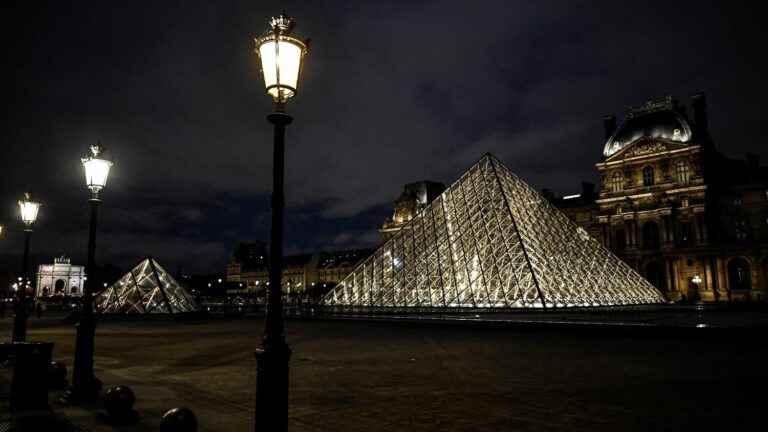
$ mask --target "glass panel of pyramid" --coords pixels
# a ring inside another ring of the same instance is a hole
[[[393,237],[360,265],[322,299],[323,304],[331,306],[398,307],[530,308],[623,305],[664,302],[662,294],[628,265],[622,261],[491,155],[487,154]]]
[[[161,266],[152,257],[143,260],[119,280],[96,297],[95,302],[99,311],[103,313],[177,313],[198,311],[198,307],[192,296]]]

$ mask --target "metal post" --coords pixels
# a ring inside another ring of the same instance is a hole
[[[28,312],[26,296],[27,283],[29,279],[29,256],[30,242],[32,231],[31,227],[25,228],[25,242],[22,269],[23,278],[17,292],[17,301],[15,307],[15,313],[12,337],[12,342],[24,342],[26,338]]]
[[[73,385],[68,393],[68,397],[79,399],[97,399],[102,384],[95,376],[93,370],[93,360],[95,340],[95,319],[93,309],[93,288],[96,282],[95,271],[95,250],[98,207],[101,201],[95,196],[90,201],[91,211],[86,276],[81,303],[80,319],[76,327],[76,341],[73,376]]]
[[[289,363],[291,351],[285,340],[282,310],[282,292],[281,288],[282,272],[284,190],[284,153],[285,127],[292,122],[292,117],[284,113],[279,105],[275,112],[267,116],[268,121],[274,125],[273,183],[272,206],[272,223],[270,235],[270,263],[268,297],[264,334],[261,348],[256,351],[257,365],[257,378],[255,420],[255,431],[263,431],[282,432],[287,431],[288,411]]]

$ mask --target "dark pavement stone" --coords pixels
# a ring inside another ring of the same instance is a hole
[[[768,381],[768,348],[757,331],[675,332],[568,331],[563,329],[526,330],[345,321],[288,321],[287,334],[293,353],[291,364],[291,431],[300,431],[584,431],[713,430],[764,430],[767,416],[763,408]],[[107,386],[125,384],[135,390],[141,423],[123,431],[156,430],[163,412],[175,406],[187,406],[195,412],[203,431],[251,430],[255,382],[255,361],[253,352],[261,340],[262,320],[246,319],[183,323],[129,321],[101,323],[97,329],[96,372]],[[75,329],[54,320],[31,320],[30,339],[55,341],[54,358],[71,368]],[[93,430],[108,430],[97,416],[53,406],[72,420]],[[0,331],[10,331],[8,318],[0,322]]]

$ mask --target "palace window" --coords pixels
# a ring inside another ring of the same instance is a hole
[[[660,245],[660,241],[659,228],[658,224],[652,221],[649,221],[644,224],[642,228],[643,242],[643,246],[645,249],[652,250],[658,249]]]
[[[683,222],[680,226],[680,236],[679,243],[683,245],[688,245],[692,244],[693,240],[693,225],[689,222]]]
[[[642,172],[643,176],[643,185],[646,186],[650,186],[654,185],[654,170],[652,167],[648,166],[644,168],[643,168]]]
[[[614,231],[615,245],[615,250],[622,251],[626,249],[626,236],[624,228],[619,228]]]
[[[687,184],[690,180],[690,169],[688,165],[685,161],[678,161],[676,164],[676,171],[677,181],[682,184]]]
[[[621,172],[616,172],[611,176],[610,183],[610,190],[613,192],[619,192],[623,190],[623,185],[624,181],[623,176]]]
[[[740,219],[735,222],[735,235],[736,239],[741,240],[746,240],[748,237],[748,228],[747,221],[743,219]]]

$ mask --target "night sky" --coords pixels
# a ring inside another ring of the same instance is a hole
[[[0,139],[0,221],[6,232],[0,240],[0,270],[18,271],[23,243],[16,202],[27,189],[44,203],[31,245],[37,263],[64,252],[83,264],[87,244],[88,200],[80,159],[90,145],[101,139],[115,162],[100,215],[97,261],[126,268],[151,254],[172,272],[181,264],[189,273],[221,272],[238,240],[268,240],[271,179],[272,130],[265,118],[272,104],[264,92],[252,39],[265,31],[267,19],[284,9],[297,20],[296,32],[313,40],[298,93],[287,109],[296,118],[287,135],[287,189],[286,253],[376,245],[377,230],[405,183],[427,179],[449,183],[489,150],[537,188],[549,188],[561,194],[578,192],[582,180],[594,181],[603,143],[602,116],[611,113],[622,117],[627,106],[670,93],[688,105],[692,93],[707,92],[712,135],[723,151],[737,158],[750,151],[766,157],[764,107],[768,99],[763,62],[766,33],[748,2],[655,2],[499,1],[405,2],[134,1],[22,2],[15,7],[4,2],[1,19],[4,48],[3,112]]]

